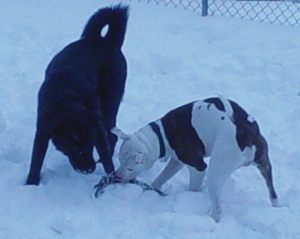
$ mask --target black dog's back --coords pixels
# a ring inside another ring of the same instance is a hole
[[[114,171],[111,157],[116,141],[115,136],[110,133],[110,129],[115,126],[117,113],[124,91],[127,72],[126,60],[121,51],[126,29],[129,7],[118,5],[113,7],[101,9],[90,18],[79,40],[67,46],[53,58],[47,68],[44,82],[39,92],[37,129],[33,151],[30,171],[26,184],[39,184],[39,177],[49,140],[52,140],[57,149],[67,155],[74,169],[86,173],[92,172],[95,168],[95,162],[92,156],[93,147],[96,146],[106,173]],[[105,36],[101,36],[101,31],[108,24],[108,31]]]
[[[57,67],[69,67],[76,68],[76,66],[89,65],[94,62],[102,65],[104,62],[108,63],[118,55],[124,40],[126,29],[128,14],[128,6],[117,5],[113,7],[100,9],[90,19],[86,25],[81,36],[81,39],[69,45],[54,57],[47,69],[46,73],[49,73],[53,67],[57,70]],[[105,36],[101,36],[101,30],[108,24],[108,31]]]
[[[120,51],[123,43],[126,29],[128,14],[128,6],[118,5],[114,7],[101,9],[92,16],[86,25],[81,36],[81,39],[69,45],[56,55],[50,63],[46,71],[46,76],[63,68],[66,69],[70,67],[72,71],[77,69],[84,70],[85,73],[89,72],[90,74],[97,73],[92,71],[99,70],[104,71],[101,69],[97,69],[93,66],[97,65],[109,67],[113,64],[117,64],[125,59]],[[108,24],[108,31],[105,37],[101,36],[101,30]]]

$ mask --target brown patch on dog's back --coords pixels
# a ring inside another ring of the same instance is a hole
[[[175,109],[166,114],[161,120],[166,136],[171,148],[174,150],[179,160],[186,164],[196,168],[197,170],[201,171],[205,170],[207,166],[203,159],[203,155],[205,154],[205,148],[203,143],[197,134],[194,128],[191,123],[193,106],[194,106],[194,102],[190,103]]]

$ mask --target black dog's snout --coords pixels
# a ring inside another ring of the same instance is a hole
[[[94,161],[89,163],[87,163],[82,160],[78,161],[80,162],[74,160],[70,160],[72,167],[73,165],[74,170],[78,172],[79,173],[86,174],[90,174],[94,172],[96,168],[96,163]]]
[[[90,168],[85,172],[89,173],[93,173],[95,170],[95,166],[91,168]]]
[[[96,167],[96,166],[94,163],[91,167],[87,167],[82,169],[79,169],[80,172],[84,174],[90,174],[94,172]]]

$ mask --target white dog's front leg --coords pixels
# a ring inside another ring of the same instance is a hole
[[[172,177],[183,167],[183,163],[182,163],[178,160],[171,157],[170,161],[169,162],[162,172],[160,174],[154,181],[151,186],[156,189],[160,189],[163,184],[165,183]]]
[[[205,171],[198,171],[196,168],[188,166],[190,177],[189,190],[195,192],[196,192],[200,191],[203,180],[205,175]]]

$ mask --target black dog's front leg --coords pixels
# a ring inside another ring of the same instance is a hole
[[[114,166],[112,160],[113,152],[115,145],[117,141],[117,137],[110,132],[111,131],[108,132],[105,126],[101,123],[100,124],[99,131],[97,137],[96,144],[96,148],[98,153],[100,157],[100,161],[103,165],[106,175],[102,177],[97,185],[95,185],[96,192],[95,193],[95,197],[98,197],[98,195],[103,193],[106,186],[112,183],[118,182],[118,179],[115,174]]]
[[[44,133],[37,129],[36,133],[34,143],[32,156],[30,169],[28,177],[26,183],[28,185],[39,185],[40,179],[40,174],[43,163],[48,146],[49,142],[49,137],[47,137]]]
[[[107,134],[106,130],[101,130],[98,134],[96,143],[96,147],[98,154],[99,154],[101,163],[102,163],[106,174],[111,174],[109,173],[114,172],[114,166],[112,160],[113,151],[115,143],[113,145],[113,142],[110,142],[108,132]]]

